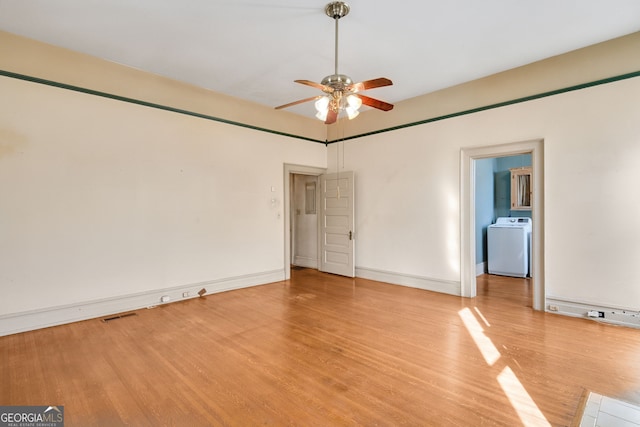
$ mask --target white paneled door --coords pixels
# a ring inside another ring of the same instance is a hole
[[[321,242],[320,246],[321,252],[321,260],[320,271],[351,277],[355,277],[354,228],[354,173],[349,171],[333,174],[321,175],[320,179],[321,197]]]

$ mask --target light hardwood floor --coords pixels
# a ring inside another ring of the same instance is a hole
[[[275,425],[326,426],[340,425],[391,426],[571,425],[586,390],[632,402],[640,403],[640,331],[531,310],[529,280],[482,276],[478,278],[478,298],[467,299],[360,279],[344,278],[308,270],[294,271],[291,280],[162,306],[105,323],[97,319],[0,338],[0,405],[65,405],[66,426],[142,426]]]

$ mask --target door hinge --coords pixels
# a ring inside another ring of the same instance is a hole
[[[348,237],[349,235],[349,240],[353,240],[353,232],[351,231],[349,231]]]

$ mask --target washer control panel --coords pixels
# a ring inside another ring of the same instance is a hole
[[[525,217],[498,217],[495,223],[497,225],[507,225],[522,226],[526,226],[531,225],[531,218]]]

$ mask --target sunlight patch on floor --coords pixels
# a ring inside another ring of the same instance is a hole
[[[493,366],[497,360],[502,356],[491,340],[484,334],[484,330],[473,314],[468,308],[464,308],[459,314],[469,333],[489,366]]]
[[[506,396],[514,409],[525,426],[550,426],[544,415],[524,387],[515,374],[509,366],[505,366],[497,377],[497,380]],[[501,354],[490,338],[485,335],[485,330],[469,308],[465,308],[459,311],[459,315],[463,322],[467,330],[489,366],[493,366],[500,358]],[[476,306],[475,308],[477,315],[489,328],[489,323]]]
[[[492,326],[490,324],[477,307],[474,307],[476,313],[485,324],[488,327]]]
[[[540,410],[512,370],[507,365],[497,378],[502,388],[514,409],[525,426],[550,426],[550,425]]]

